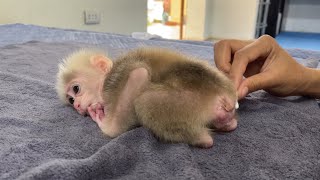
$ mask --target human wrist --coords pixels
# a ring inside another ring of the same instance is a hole
[[[320,70],[311,68],[305,68],[305,73],[304,80],[306,83],[304,88],[302,88],[301,95],[309,96],[311,97],[320,98]]]

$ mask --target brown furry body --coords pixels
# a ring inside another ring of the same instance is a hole
[[[230,80],[220,72],[203,61],[197,60],[171,51],[160,49],[140,49],[132,51],[116,60],[113,65],[112,70],[105,80],[103,93],[104,101],[108,104],[106,110],[106,116],[114,116],[121,92],[128,80],[130,72],[138,68],[145,68],[148,73],[148,81],[144,84],[139,93],[132,97],[133,100],[125,114],[128,123],[132,126],[139,124],[149,129],[158,137],[163,140],[171,142],[183,142],[194,145],[198,145],[208,141],[206,139],[210,133],[208,127],[214,126],[216,120],[215,109],[220,98],[226,96],[234,103],[237,99],[235,90]]]

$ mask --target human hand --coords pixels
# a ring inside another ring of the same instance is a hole
[[[271,36],[264,35],[253,41],[227,40],[223,40],[216,43],[214,47],[214,57],[216,65],[219,69],[227,74],[231,79],[237,89],[239,99],[243,98],[249,93],[258,90],[263,89],[272,94],[277,96],[300,95],[305,90],[307,83],[308,72],[307,68],[301,65],[295,60],[282,48],[279,45]]]

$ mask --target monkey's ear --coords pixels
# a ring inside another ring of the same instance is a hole
[[[109,73],[113,65],[113,63],[110,59],[105,56],[101,55],[95,55],[90,58],[90,63],[96,68],[100,70],[105,73]]]

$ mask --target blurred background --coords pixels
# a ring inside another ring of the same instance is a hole
[[[289,48],[299,48],[315,50],[320,50],[320,0],[133,0],[70,0],[66,1],[62,0],[30,0],[26,1],[14,0],[0,0],[0,24],[11,24],[16,23],[31,24],[50,27],[70,29],[86,30],[130,35],[135,32],[140,32],[154,34],[170,39],[215,41],[228,38],[241,39],[254,39],[264,34],[268,34],[276,38],[279,43],[284,47]]]

